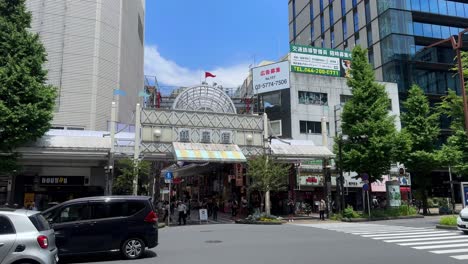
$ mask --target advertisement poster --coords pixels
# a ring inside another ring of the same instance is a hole
[[[257,67],[252,69],[253,81],[253,90],[254,94],[259,94],[290,88],[289,71],[289,61],[282,61],[284,62],[275,63],[264,66]]]
[[[401,206],[401,198],[400,187],[399,182],[395,181],[388,181],[387,183],[386,181],[387,193],[387,197],[388,205],[391,207],[397,207]]]
[[[291,71],[294,72],[311,74],[340,77],[348,77],[351,66],[351,52],[347,51],[319,48],[310,46],[290,45],[290,49]]]

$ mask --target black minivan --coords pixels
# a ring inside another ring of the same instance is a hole
[[[49,221],[55,231],[56,241],[60,256],[91,253],[120,251],[125,258],[134,259],[142,257],[146,248],[156,247],[158,243],[158,217],[154,210],[150,197],[140,196],[104,196],[100,197],[90,197],[71,200],[57,205],[42,212],[43,216]]]

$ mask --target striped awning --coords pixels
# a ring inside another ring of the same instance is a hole
[[[231,163],[246,162],[246,159],[239,147],[237,145],[229,144],[211,144],[193,143],[189,143],[173,142],[173,146],[175,155],[177,161],[209,162],[216,162]]]

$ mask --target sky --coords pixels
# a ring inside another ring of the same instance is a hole
[[[275,61],[287,54],[289,49],[288,38],[288,1],[282,0],[237,0],[233,1],[223,0],[146,0],[145,33],[145,74],[156,76],[164,94],[175,87],[196,85],[203,81],[205,71],[215,74],[216,78],[207,79],[208,83],[215,82],[226,88],[237,88],[248,75],[249,66],[257,65],[264,60]]]

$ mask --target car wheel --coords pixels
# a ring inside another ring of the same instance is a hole
[[[137,259],[143,256],[143,255],[145,251],[145,245],[144,241],[138,238],[130,238],[125,241],[122,246],[121,251],[123,255],[126,259]]]

